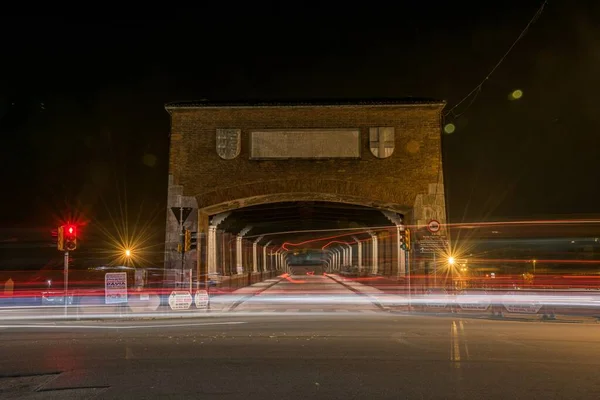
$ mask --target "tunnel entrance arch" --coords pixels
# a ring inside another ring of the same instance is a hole
[[[165,106],[171,117],[168,207],[188,207],[194,210],[183,226],[200,234],[198,251],[185,260],[185,268],[194,268],[203,274],[210,272],[212,243],[211,224],[226,214],[248,207],[265,206],[288,202],[325,202],[369,207],[400,216],[403,222],[422,227],[433,217],[444,225],[446,219],[441,156],[441,112],[444,102],[421,99],[393,99],[387,100],[280,102],[188,102],[170,103]],[[181,265],[177,247],[181,227],[170,210],[167,214],[165,246],[165,269],[177,269]]]
[[[344,202],[323,201],[321,196],[300,199],[296,197],[289,201],[267,202],[223,210],[218,214],[209,215],[206,239],[206,252],[197,266],[205,266],[209,273],[224,276],[251,274],[257,281],[267,273],[272,274],[291,273],[294,265],[299,268],[318,265],[318,270],[330,272],[342,271],[365,275],[378,274],[403,276],[407,271],[408,254],[401,249],[399,230],[404,216],[393,211]]]

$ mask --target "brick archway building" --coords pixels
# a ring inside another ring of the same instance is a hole
[[[165,250],[165,268],[177,268],[179,256],[176,251],[179,238],[178,222],[169,208],[181,206],[195,209],[185,223],[192,230],[207,234],[215,217],[240,208],[263,204],[296,201],[312,201],[342,203],[372,207],[398,215],[406,222],[420,226],[433,217],[444,224],[446,215],[445,208],[441,151],[441,112],[445,103],[439,101],[414,99],[383,100],[292,102],[179,102],[165,105],[171,119],[168,207]],[[199,252],[209,257],[192,257],[188,261],[204,272],[206,263],[210,264],[210,240],[201,243]]]

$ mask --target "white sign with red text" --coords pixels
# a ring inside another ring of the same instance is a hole
[[[169,297],[169,304],[172,310],[185,310],[189,309],[193,301],[192,296],[189,291],[172,291]]]

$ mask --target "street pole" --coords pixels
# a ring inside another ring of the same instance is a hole
[[[182,282],[181,283],[181,287],[184,288],[185,286],[184,278],[185,272],[185,243],[184,236],[185,238],[185,233],[182,226],[182,229],[180,235],[181,256],[181,278]]]
[[[179,202],[180,213],[179,224],[179,244],[181,255],[181,266],[180,283],[180,287],[183,288],[184,286],[184,251],[185,251],[184,247],[185,243],[184,244],[183,212],[183,208],[181,202],[182,199],[180,195],[178,198]]]
[[[437,272],[436,255],[434,250],[433,254],[433,258],[434,278],[434,286],[437,287]]]
[[[405,269],[406,267],[405,275],[407,279],[408,287],[408,311],[411,311],[411,277],[410,258],[410,254],[407,250],[405,253]]]
[[[69,256],[69,252],[65,250],[64,255],[64,294],[63,298],[64,302],[64,313],[65,317],[66,317],[68,313],[67,309],[68,299],[68,278]]]

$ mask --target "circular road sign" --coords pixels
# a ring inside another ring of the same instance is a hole
[[[427,229],[432,233],[436,233],[440,231],[441,226],[438,220],[430,220],[427,225]]]

